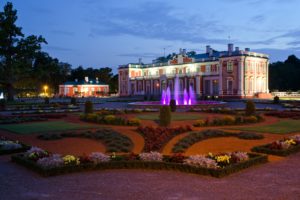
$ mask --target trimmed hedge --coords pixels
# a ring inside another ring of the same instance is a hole
[[[292,146],[287,149],[271,149],[269,148],[270,144],[265,144],[267,145],[256,146],[251,149],[252,152],[254,152],[268,154],[280,156],[287,156],[291,154],[296,153],[300,151],[300,146],[299,144],[294,146]]]
[[[112,161],[105,163],[105,162],[97,165],[91,164],[82,164],[75,166],[66,166],[58,168],[46,169],[39,166],[33,161],[26,159],[23,154],[13,155],[11,158],[13,162],[17,163],[26,167],[38,173],[43,176],[51,176],[68,173],[92,170],[118,169],[143,169],[166,170],[172,170],[203,175],[208,175],[219,178],[223,177],[251,166],[268,162],[267,156],[257,154],[249,153],[249,160],[242,162],[233,164],[223,168],[215,169],[202,168],[179,163],[163,162],[141,161]]]
[[[30,146],[20,143],[18,143],[22,145],[22,148],[14,149],[7,149],[9,150],[0,149],[0,155],[4,155],[18,153],[24,152],[30,149]]]
[[[45,140],[58,140],[64,138],[70,137],[85,138],[96,140],[99,140],[105,144],[107,153],[108,152],[124,152],[126,153],[131,151],[134,145],[130,138],[124,135],[120,134],[120,133],[108,128],[101,128],[103,129],[98,129],[94,131],[89,131],[69,132],[55,133],[43,134],[36,136],[40,139]]]
[[[172,150],[173,153],[180,153],[184,152],[191,146],[196,143],[207,139],[219,137],[236,137],[241,139],[252,140],[260,139],[264,138],[264,136],[260,134],[248,132],[233,133],[231,132],[225,132],[221,130],[215,130],[209,129],[203,131],[197,132],[193,132],[188,135],[177,142],[174,146]]]
[[[43,117],[33,116],[35,117],[22,117],[8,116],[10,117],[6,117],[0,118],[0,124],[13,124],[29,122],[30,122],[47,121],[47,119]]]

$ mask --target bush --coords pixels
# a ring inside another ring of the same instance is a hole
[[[77,104],[76,99],[77,98],[73,97],[71,98],[71,102],[69,102],[73,105],[76,105]]]
[[[176,110],[176,103],[175,99],[171,99],[170,102],[170,108],[172,112],[175,112]]]
[[[44,99],[44,103],[47,104],[51,103],[50,102],[49,97],[45,97]]]
[[[233,125],[235,122],[235,118],[231,116],[225,116],[222,120],[225,125]]]
[[[255,109],[256,111],[255,107],[255,103],[253,101],[249,100],[246,102],[245,114],[248,116],[256,114],[255,113]]]
[[[206,126],[205,125],[205,121],[201,119],[199,120],[197,120],[193,125],[193,126],[198,127]]]
[[[244,122],[247,123],[256,123],[258,120],[256,116],[247,116],[245,117],[244,118]]]
[[[88,121],[97,122],[98,115],[94,113],[89,113],[85,115],[85,120]]]
[[[160,126],[169,126],[171,122],[171,110],[169,106],[161,106],[160,111],[159,120]]]
[[[276,95],[273,99],[273,103],[275,104],[279,104],[280,102],[280,98],[277,96]]]
[[[131,126],[139,126],[141,122],[140,119],[136,118],[130,118],[132,119],[128,119],[127,124]]]
[[[114,115],[108,115],[104,117],[104,122],[108,124],[114,124],[116,119],[116,116]]]
[[[91,113],[93,113],[93,103],[90,101],[86,101],[85,104],[85,112],[86,114]]]

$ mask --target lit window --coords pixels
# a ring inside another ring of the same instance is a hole
[[[233,70],[233,64],[230,60],[228,63],[227,61],[227,72],[232,72]]]

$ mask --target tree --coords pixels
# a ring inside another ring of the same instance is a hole
[[[4,87],[7,93],[9,102],[14,99],[15,87],[16,82],[22,79],[27,77],[35,57],[36,53],[41,50],[41,43],[46,43],[45,39],[41,36],[37,37],[32,35],[25,38],[21,30],[21,27],[16,26],[17,16],[17,11],[13,9],[12,3],[8,2],[4,7],[4,11],[0,13],[0,82]]]

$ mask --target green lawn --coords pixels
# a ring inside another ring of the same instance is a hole
[[[171,116],[172,121],[177,121],[190,120],[194,120],[201,119],[204,117],[198,114],[194,114],[178,113],[172,113],[172,118]],[[136,117],[142,120],[159,120],[159,114],[151,113],[147,114],[136,115]]]
[[[76,123],[72,123],[63,121],[54,121],[50,122],[38,122],[30,123],[18,124],[14,124],[0,125],[0,129],[8,130],[8,131],[20,134],[24,134],[39,133],[43,132],[60,131],[70,130],[92,128],[96,126],[94,125],[84,125]]]
[[[236,129],[244,131],[264,132],[269,133],[279,134],[283,134],[295,132],[300,132],[300,120],[283,120],[276,123],[270,125],[260,126],[255,126],[248,127],[236,128]]]

